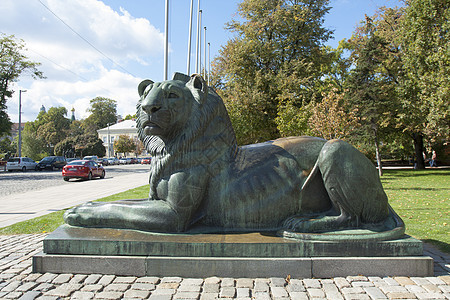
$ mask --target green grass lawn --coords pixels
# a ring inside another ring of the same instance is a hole
[[[436,245],[444,252],[450,253],[450,236],[449,232],[450,220],[449,216],[450,200],[450,169],[438,170],[440,169],[430,169],[419,171],[408,169],[400,170],[385,170],[382,178],[382,182],[391,204],[394,209],[402,218],[406,225],[406,233],[416,238]],[[54,230],[63,223],[62,215],[65,211],[60,211],[37,218],[19,223],[6,227],[0,229],[0,234],[17,234],[50,232]],[[143,186],[138,188],[126,191],[112,196],[99,199],[99,201],[111,201],[125,199],[135,199],[146,198],[148,194],[148,186]]]

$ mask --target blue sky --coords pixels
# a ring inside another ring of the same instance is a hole
[[[22,76],[13,88],[16,92],[8,102],[8,113],[13,122],[18,122],[18,107],[19,89],[28,91],[22,94],[22,121],[33,121],[43,104],[47,109],[53,106],[65,106],[69,112],[74,107],[77,119],[86,118],[90,100],[97,96],[108,97],[117,101],[119,114],[123,116],[135,113],[135,105],[138,99],[137,86],[141,80],[147,78],[157,81],[163,80],[163,56],[165,0],[81,0],[73,1],[51,0],[0,0],[0,33],[12,34],[25,41],[28,49],[27,54],[31,59],[42,63],[40,68],[48,79],[42,80],[33,80],[28,76]],[[350,37],[354,29],[365,14],[373,15],[380,6],[402,6],[401,0],[330,0],[331,9],[325,20],[324,26],[334,31],[334,39],[329,41],[329,45],[336,47],[339,40]],[[190,0],[170,0],[169,49],[169,77],[175,71],[187,73],[187,53]],[[202,27],[207,26],[206,39],[210,44],[211,61],[222,47],[233,34],[224,28],[225,23],[237,17],[238,0],[201,0],[202,18]],[[191,73],[195,72],[196,13],[198,0],[194,0],[194,17],[192,43]],[[204,56],[204,45],[201,50]]]

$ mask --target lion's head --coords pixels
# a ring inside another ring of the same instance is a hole
[[[235,135],[225,107],[222,100],[213,89],[209,88],[201,76],[195,74],[190,77],[176,72],[172,80],[155,83],[150,80],[145,80],[140,83],[138,89],[140,97],[137,107],[137,125],[139,138],[143,141],[146,148],[154,158],[152,162],[152,172],[158,173],[163,168],[170,167],[170,169],[184,168],[189,165],[197,164],[201,161],[206,164],[222,159],[221,157],[235,155],[237,148]]]

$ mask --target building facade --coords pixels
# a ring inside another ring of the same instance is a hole
[[[120,135],[126,135],[136,141],[138,140],[138,135],[136,125],[136,120],[124,120],[117,123],[101,129],[97,130],[99,138],[101,139],[106,150],[106,156],[111,157],[117,156],[112,145],[114,145],[114,141],[118,139]],[[128,158],[129,154],[126,155]]]

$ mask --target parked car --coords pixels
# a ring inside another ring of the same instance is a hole
[[[89,180],[95,177],[100,177],[102,180],[105,176],[105,171],[103,167],[96,162],[91,160],[76,160],[71,162],[64,167],[62,171],[62,176],[65,181],[69,181],[69,179],[74,178],[81,178]]]
[[[151,161],[151,157],[146,157],[141,160],[141,164],[150,164]]]
[[[111,165],[118,165],[119,163],[119,159],[112,157],[114,158],[108,158],[108,164]]]
[[[130,158],[130,164],[134,164],[138,163],[138,159],[136,158]]]
[[[122,158],[120,159],[119,160],[119,164],[129,164],[131,163],[131,159],[129,158]]]
[[[6,169],[11,172],[11,171],[16,170],[20,170],[24,172],[28,170],[38,170],[37,163],[33,160],[31,158],[25,157],[15,157],[9,159],[6,164]]]
[[[38,166],[39,170],[50,169],[50,170],[57,169],[62,169],[67,163],[66,159],[62,156],[50,156],[43,158],[38,164]]]
[[[100,158],[101,162],[102,165],[107,166],[109,165],[109,162],[107,158]]]
[[[80,158],[66,158],[66,162],[68,163],[75,160],[80,160]]]

